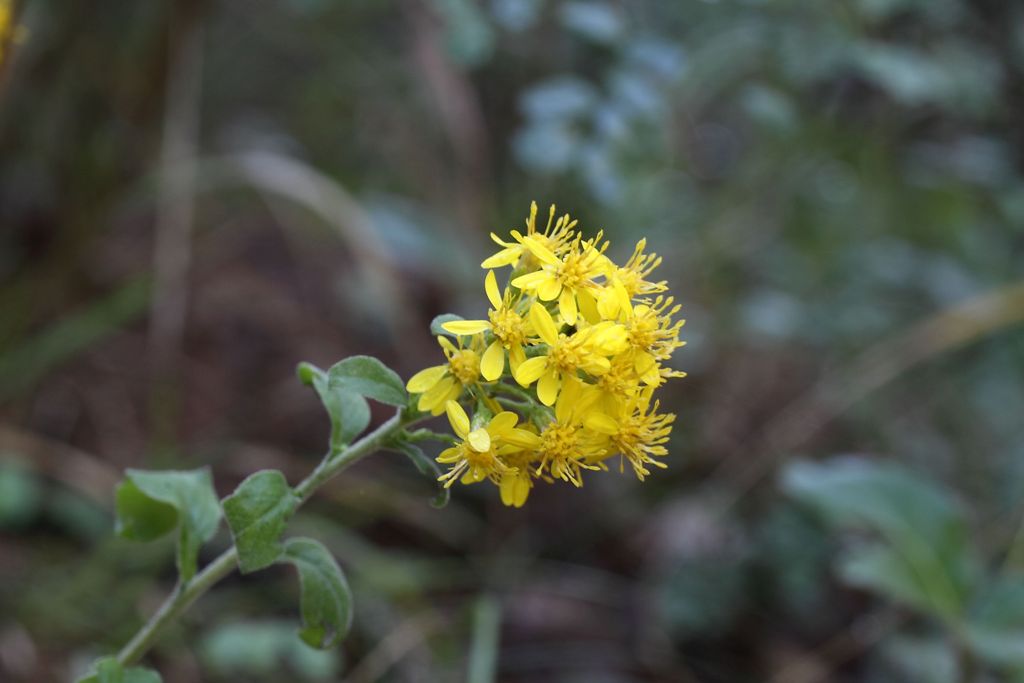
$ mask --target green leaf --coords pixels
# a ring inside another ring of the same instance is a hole
[[[314,365],[302,362],[297,369],[297,374],[303,383],[314,387],[331,421],[331,431],[330,446],[332,455],[339,453],[342,449],[364,430],[370,421],[370,411],[368,403],[359,393],[341,386],[331,386],[327,373]]]
[[[116,532],[124,538],[143,541],[153,540],[177,528],[179,532],[177,560],[179,575],[184,582],[190,580],[195,575],[199,547],[215,534],[220,518],[221,512],[208,467],[190,471],[157,471],[127,470],[125,480],[118,486],[116,494]]]
[[[0,452],[0,529],[20,527],[29,523],[39,511],[45,500],[39,478],[16,461],[4,461],[4,453]]]
[[[307,386],[313,386],[317,376],[324,374],[322,370],[313,364],[306,362],[300,362],[296,369],[296,373],[301,383]]]
[[[330,380],[329,384],[332,389],[338,387],[387,404],[402,407],[408,403],[408,397],[403,382],[397,374],[377,359],[369,356],[353,356],[336,363],[328,372]]]
[[[977,655],[991,665],[999,668],[1024,669],[1024,578],[1018,575],[995,580],[985,584],[972,606],[965,630],[966,640]]]
[[[286,680],[297,681],[337,681],[340,668],[340,653],[336,651],[323,651],[311,649],[298,638],[293,624],[288,621],[254,621],[247,619],[239,622],[219,624],[204,632],[200,642],[199,653],[204,666],[217,676],[216,680],[233,681],[255,680],[262,681]]]
[[[320,542],[306,538],[292,538],[285,543],[284,552],[279,562],[288,562],[294,565],[299,573],[301,592],[300,601],[303,625],[299,632],[301,639],[313,648],[325,649],[335,646],[344,638],[350,628],[352,616],[352,601],[350,589],[340,568],[328,550]]]
[[[435,317],[430,324],[430,330],[434,336],[442,335],[454,338],[458,336],[442,328],[444,324],[448,322],[465,320],[462,316],[450,313],[446,313]]]
[[[431,478],[438,485],[438,493],[431,501],[431,505],[436,508],[443,508],[448,504],[450,497],[450,489],[441,484],[438,480],[442,473],[436,461],[425,454],[421,448],[415,444],[402,440],[397,440],[387,446],[407,456],[420,473]]]
[[[783,472],[781,485],[788,494],[812,507],[834,526],[870,532],[878,537],[880,546],[860,548],[866,555],[860,559],[850,555],[845,559],[843,573],[865,587],[871,587],[894,599],[909,603],[945,618],[953,617],[962,609],[979,573],[980,564],[968,540],[967,527],[962,510],[953,497],[934,483],[891,463],[880,463],[860,458],[844,457],[823,463],[793,462]]]
[[[252,474],[240,484],[233,494],[223,500],[224,513],[238,553],[238,562],[241,573],[248,573],[270,566],[279,558],[283,550],[280,539],[288,520],[294,512],[300,499],[294,494],[281,472],[274,470],[264,470]]]
[[[875,544],[850,550],[839,562],[838,574],[848,585],[872,591],[896,602],[904,604],[924,612],[953,617],[959,607],[959,601],[949,599],[957,595],[950,592],[944,578],[929,565],[920,566],[916,561],[913,553],[902,553],[899,548]]]
[[[78,679],[75,683],[161,683],[161,677],[157,672],[141,667],[133,667],[125,668],[113,657],[108,657],[95,661],[89,673]]]

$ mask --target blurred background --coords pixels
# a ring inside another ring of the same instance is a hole
[[[493,487],[457,487],[446,509],[429,507],[435,487],[399,456],[385,453],[355,466],[302,510],[290,529],[327,543],[347,572],[357,600],[353,633],[337,652],[310,651],[294,636],[297,586],[291,571],[275,569],[223,582],[162,639],[148,661],[169,681],[480,682],[490,680],[537,683],[907,681],[941,683],[1024,680],[1024,103],[1024,4],[996,0],[718,0],[187,0],[141,2],[15,1],[0,79],[0,680],[65,681],[128,638],[173,585],[173,546],[136,545],[112,537],[112,488],[124,468],[212,468],[222,496],[256,468],[277,467],[297,482],[324,452],[329,425],[315,395],[293,376],[302,359],[326,366],[356,352],[376,355],[407,377],[442,357],[427,325],[436,313],[479,315],[485,308],[479,261],[493,249],[486,234],[521,226],[532,198],[578,216],[588,233],[604,227],[619,258],[645,235],[688,320],[675,364],[690,375],[663,390],[663,404],[679,415],[666,469],[641,485],[629,476],[591,477],[583,488],[540,486],[522,511],[503,508]],[[223,529],[204,554],[207,559],[229,542]]]

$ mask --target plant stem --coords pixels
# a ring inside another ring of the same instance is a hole
[[[165,625],[169,623],[188,608],[191,603],[236,568],[237,553],[235,548],[231,547],[210,563],[188,583],[184,585],[179,583],[157,611],[119,652],[116,658],[120,664],[127,665],[137,662],[153,645]]]
[[[152,647],[165,626],[181,614],[199,597],[237,568],[237,551],[235,547],[231,547],[216,558],[186,584],[179,583],[160,607],[120,651],[117,656],[118,662],[123,665],[134,664]],[[410,416],[400,408],[396,414],[373,431],[349,446],[336,456],[326,458],[302,481],[293,490],[303,504],[321,486],[350,465],[379,449],[385,442],[407,425],[426,418]]]
[[[513,396],[524,400],[528,402],[533,403],[535,400],[528,391],[519,388],[510,384],[502,382],[498,382],[491,386],[496,390],[503,391]]]
[[[471,644],[470,648],[467,679],[468,683],[494,683],[496,672],[500,635],[501,605],[492,595],[481,595],[474,606]]]

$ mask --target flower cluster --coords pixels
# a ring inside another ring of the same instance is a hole
[[[442,328],[455,339],[437,337],[448,362],[414,374],[406,388],[418,396],[418,409],[438,415],[445,411],[457,439],[437,459],[451,468],[440,478],[448,487],[458,480],[466,484],[487,480],[498,486],[505,505],[522,506],[535,482],[560,479],[581,487],[585,470],[607,470],[608,460],[619,456],[621,470],[627,461],[641,481],[653,466],[661,468],[675,415],[661,412],[653,394],[667,379],[685,375],[665,365],[675,350],[685,344],[678,339],[684,320],[673,320],[681,308],[665,293],[667,283],[650,279],[661,260],[640,241],[625,265],[616,265],[606,254],[609,245],[602,233],[585,240],[568,214],[557,217],[552,205],[545,229],[537,229],[537,203],[532,204],[525,233],[512,229],[509,241],[490,235],[502,249],[484,261],[486,294],[491,306],[486,320],[448,320]],[[507,286],[500,288],[495,270],[512,267]],[[471,419],[459,401],[472,405],[474,413]]]

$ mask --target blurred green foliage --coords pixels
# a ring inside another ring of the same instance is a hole
[[[535,497],[521,514],[498,509],[470,487],[441,512],[426,503],[433,491],[397,453],[364,464],[293,521],[337,555],[354,585],[356,619],[342,656],[314,659],[270,614],[291,615],[298,588],[285,570],[258,592],[242,577],[213,594],[162,642],[152,661],[167,680],[256,680],[463,681],[477,596],[497,596],[503,610],[496,674],[501,681],[982,681],[1020,678],[1024,616],[1022,516],[1024,512],[1024,305],[1014,289],[1024,277],[1024,7],[994,0],[687,1],[629,0],[313,0],[72,3],[32,0],[17,4],[29,36],[0,73],[0,679],[63,682],[124,640],[169,587],[170,545],[160,544],[140,554],[109,538],[112,482],[124,467],[211,468],[232,485],[260,467],[281,468],[293,483],[309,469],[331,425],[293,378],[294,362],[307,357],[323,367],[354,353],[377,354],[406,377],[439,358],[428,321],[443,310],[474,317],[488,231],[518,226],[531,199],[559,204],[592,230],[604,227],[621,253],[642,235],[666,260],[660,271],[686,306],[688,347],[676,356],[689,377],[671,390],[670,407],[679,414],[670,469],[641,487],[625,478]],[[184,277],[185,324],[168,373],[154,370],[156,227],[179,198],[166,187],[173,92],[200,123],[179,141],[198,158]],[[988,292],[986,310],[917,327]],[[201,52],[198,88],[180,88],[193,45]],[[1003,322],[971,335],[984,314]]]

